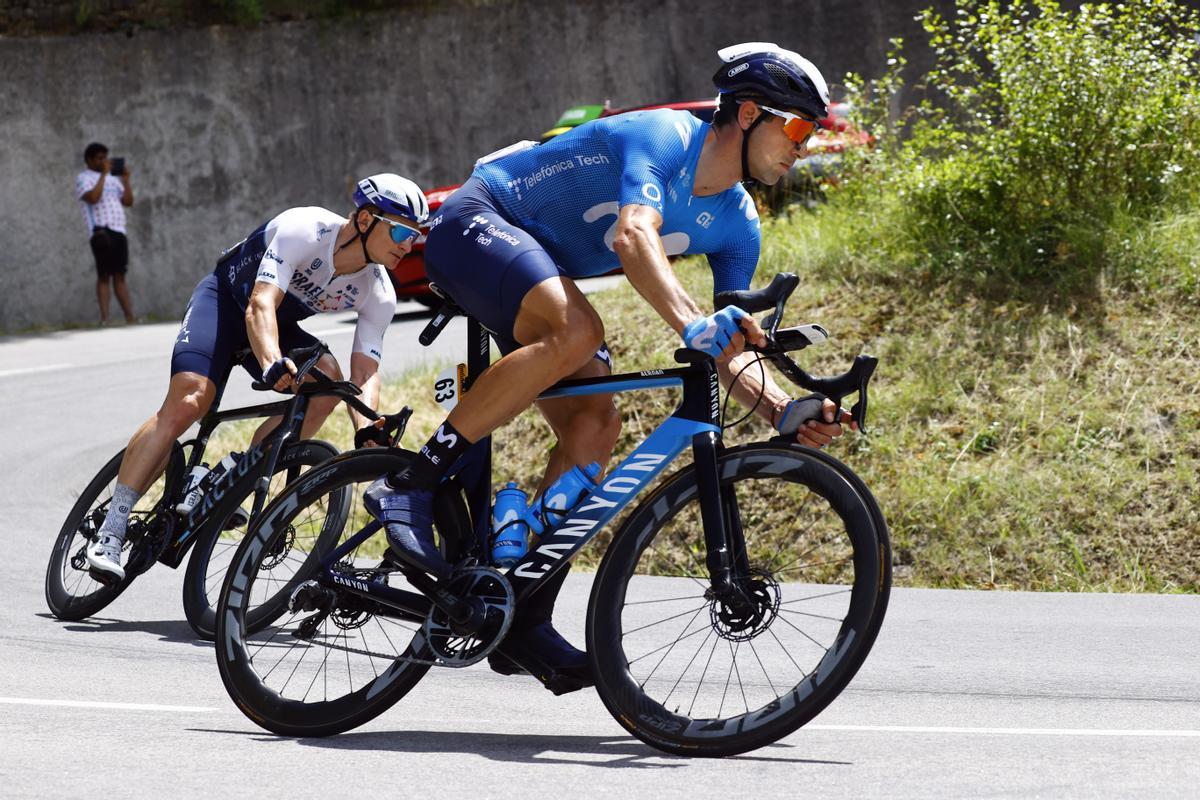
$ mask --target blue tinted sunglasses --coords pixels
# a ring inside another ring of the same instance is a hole
[[[394,243],[401,244],[409,240],[415,239],[420,235],[421,231],[410,227],[402,223],[391,220],[377,214],[370,214],[377,220],[387,223],[390,227],[390,237]]]

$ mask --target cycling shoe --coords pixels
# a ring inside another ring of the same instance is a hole
[[[364,506],[371,515],[385,525],[386,535],[392,551],[402,561],[442,579],[451,575],[452,567],[443,557],[438,549],[433,537],[433,492],[405,488],[394,489],[385,476],[375,481],[364,493]]]
[[[489,665],[493,671],[503,675],[531,674],[557,696],[595,685],[587,655],[570,644],[547,621],[511,631],[500,646],[489,657]]]

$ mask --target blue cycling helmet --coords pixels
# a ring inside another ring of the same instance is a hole
[[[829,101],[828,87],[819,70],[809,61],[793,51],[785,50],[773,43],[749,42],[724,48],[717,52],[723,63],[712,79],[721,96],[765,102],[782,110],[792,110],[813,120],[818,120],[827,116]],[[766,114],[760,114],[743,133],[741,158],[743,183],[752,181],[748,159],[750,135],[756,127],[766,119]]]
[[[827,84],[817,67],[796,52],[783,49],[773,43],[751,42],[725,47],[717,53],[724,63],[714,76],[713,81],[721,94],[744,95],[761,97],[772,105],[784,109],[791,109],[814,120],[824,118],[828,114],[829,96]]]
[[[429,206],[425,194],[413,181],[393,173],[382,173],[362,179],[358,183],[353,197],[357,208],[369,205],[377,207],[384,213],[398,215],[422,224],[426,223],[429,213]]]

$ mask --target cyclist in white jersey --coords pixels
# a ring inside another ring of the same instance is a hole
[[[654,111],[593,121],[540,146],[510,148],[484,160],[432,219],[424,256],[430,277],[495,335],[505,355],[481,375],[403,474],[383,477],[366,491],[366,508],[385,524],[390,545],[400,558],[441,577],[451,570],[435,547],[432,534],[432,491],[466,449],[534,403],[541,392],[559,380],[607,375],[611,365],[603,356],[604,324],[572,279],[621,266],[632,284],[689,347],[715,356],[724,386],[783,433],[814,447],[830,443],[850,416],[835,418],[836,406],[826,399],[819,419],[805,419],[804,403],[793,400],[769,377],[761,384],[756,370],[747,370],[733,387],[733,376],[754,357],[742,352],[745,340],[764,346],[764,333],[753,318],[733,306],[707,316],[672,274],[668,253],[707,253],[717,291],[748,288],[759,253],[757,214],[740,181],[775,184],[806,151],[807,139],[828,109],[828,89],[818,69],[800,55],[772,44],[750,43],[724,49],[715,79],[721,103],[711,127],[678,112]],[[552,605],[566,571],[562,570],[524,603],[505,641],[490,659],[492,669],[508,675],[525,670],[544,680],[553,672],[582,686],[590,684],[586,655],[566,642],[551,626]],[[592,395],[537,402],[558,439],[538,493],[574,465],[607,464],[622,424],[610,396]]]
[[[220,395],[238,354],[251,351],[241,364],[254,377],[281,391],[291,390],[296,367],[284,353],[317,342],[296,323],[315,313],[356,310],[358,315],[350,363],[351,380],[363,388],[363,401],[374,408],[379,394],[378,370],[384,332],[393,317],[396,298],[384,266],[393,266],[409,252],[429,212],[425,195],[414,182],[389,172],[361,180],[355,192],[356,211],[348,218],[318,207],[293,208],[280,213],[223,254],[214,270],[196,285],[173,349],[169,389],[161,408],[137,429],[125,450],[114,494],[96,542],[87,550],[88,565],[121,579],[125,575],[120,560],[130,508],[163,470],[174,441],[206,413]],[[312,437],[338,402],[336,398],[313,397],[303,424],[302,437]],[[327,353],[317,365],[337,380],[343,377],[337,361]],[[355,429],[372,433],[367,420],[348,408]],[[279,420],[268,420],[254,436],[258,442]]]

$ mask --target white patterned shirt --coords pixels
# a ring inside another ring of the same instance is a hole
[[[91,204],[82,199],[83,195],[93,189],[100,179],[101,173],[95,170],[87,169],[77,175],[75,183],[75,192],[90,238],[95,228],[102,227],[122,233],[126,233],[126,220],[125,211],[121,203],[125,189],[119,177],[108,176],[98,202]]]

